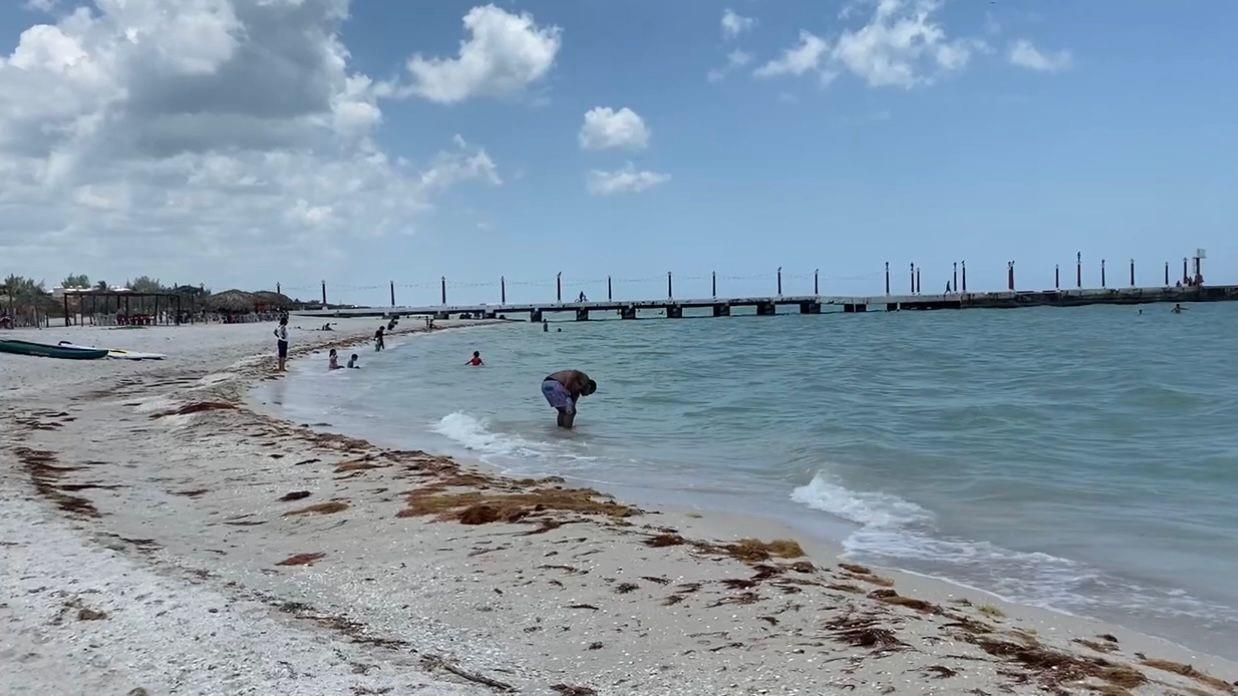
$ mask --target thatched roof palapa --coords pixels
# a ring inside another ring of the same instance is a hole
[[[203,302],[207,308],[214,311],[233,313],[252,312],[255,308],[255,299],[253,294],[235,289],[213,294]]]
[[[295,304],[293,300],[285,295],[271,291],[257,291],[250,294],[254,303],[268,310],[275,309],[292,309]]]

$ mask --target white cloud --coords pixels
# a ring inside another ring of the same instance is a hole
[[[721,27],[724,38],[733,39],[746,32],[754,28],[757,22],[756,18],[741,16],[728,8],[725,9],[721,19]]]
[[[387,156],[372,138],[382,119],[378,86],[353,68],[338,31],[347,14],[349,0],[95,0],[94,6],[24,30],[10,56],[0,55],[0,242],[0,256],[19,268],[48,268],[54,259],[95,258],[118,264],[140,248],[142,261],[170,272],[200,273],[200,257],[267,267],[273,258],[288,256],[307,263],[336,254],[358,236],[410,232],[443,191],[465,183],[501,184],[497,168],[484,149],[460,140],[418,166]]]
[[[786,49],[781,57],[771,61],[753,71],[756,77],[769,77],[787,75],[798,76],[810,71],[819,71],[823,59],[826,55],[829,47],[823,39],[807,31],[801,31],[798,44],[792,48]]]
[[[1020,39],[1011,44],[1008,56],[1010,62],[1014,65],[1042,72],[1056,72],[1069,68],[1072,62],[1071,52],[1064,50],[1053,52],[1043,52],[1035,47],[1030,40]]]
[[[930,82],[936,72],[960,70],[967,65],[973,50],[981,46],[976,40],[949,40],[944,29],[931,17],[941,4],[935,0],[880,0],[870,21],[858,30],[844,31],[837,41],[832,57],[852,73],[874,87],[891,86],[909,88]]]
[[[58,0],[29,0],[22,6],[26,9],[34,11],[50,12],[54,10]]]
[[[454,58],[425,58],[418,54],[408,60],[407,67],[413,83],[400,91],[442,103],[455,103],[474,96],[501,96],[515,94],[545,76],[552,66],[561,44],[561,30],[556,26],[539,27],[529,13],[513,14],[493,5],[473,7],[462,19],[469,37],[461,42],[458,56]]]
[[[669,181],[671,177],[667,174],[644,170],[637,170],[632,163],[628,162],[623,168],[611,171],[597,170],[591,170],[588,175],[586,185],[589,192],[594,195],[603,196],[626,193],[637,193]]]
[[[579,142],[582,148],[591,150],[614,148],[624,148],[638,150],[647,147],[650,136],[649,130],[643,120],[637,113],[625,106],[617,111],[608,107],[596,107],[586,112],[583,124],[579,133]]]
[[[814,73],[827,83],[843,70],[861,79],[872,87],[895,87],[910,88],[932,83],[940,74],[963,70],[975,52],[987,50],[985,42],[973,38],[949,39],[945,30],[933,17],[941,5],[940,0],[876,0],[874,9],[866,23],[857,28],[844,30],[830,47],[828,42],[806,31],[801,31],[799,43],[754,72],[757,77],[765,77]],[[861,4],[846,5],[840,16],[845,20],[855,15]]]
[[[707,80],[711,82],[718,82],[724,79],[731,70],[741,68],[745,66],[751,62],[752,58],[751,54],[742,50],[737,49],[727,54],[727,62],[725,66],[719,68],[711,69],[707,74]]]

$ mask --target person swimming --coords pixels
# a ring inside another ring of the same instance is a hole
[[[340,369],[340,365],[338,363],[337,349],[331,349],[329,353],[328,361],[329,359],[328,369],[331,370]]]
[[[347,368],[352,369],[359,369],[360,366],[357,363],[359,359],[358,354],[352,354],[347,364]]]
[[[384,338],[384,327],[380,326],[375,333],[374,338],[375,351],[381,351],[385,349]]]
[[[576,402],[582,396],[587,396],[596,392],[598,384],[586,374],[578,370],[562,370],[547,376],[541,384],[541,392],[550,405],[557,410],[557,425],[562,428],[572,429],[577,411]]]
[[[466,366],[480,366],[484,365],[484,363],[480,356],[479,351],[474,351],[470,360],[466,362]]]
[[[1179,314],[1183,312],[1185,308],[1182,307],[1181,304],[1175,304],[1171,311],[1172,313]]]

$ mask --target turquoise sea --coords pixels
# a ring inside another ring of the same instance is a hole
[[[550,333],[526,322],[390,339],[387,352],[358,349],[363,369],[327,372],[325,358],[296,361],[289,379],[258,386],[254,398],[274,404],[290,419],[395,445],[470,456],[518,474],[560,474],[642,502],[722,509],[779,518],[806,534],[838,541],[855,559],[951,579],[1024,603],[1105,619],[1233,659],[1238,653],[1238,304],[1213,304],[1171,315],[1168,306],[1049,308],[628,321],[552,322]],[[598,394],[581,400],[577,431],[560,432],[538,388],[544,375],[562,368],[582,368],[600,383]],[[481,350],[485,367],[464,367],[473,350]]]

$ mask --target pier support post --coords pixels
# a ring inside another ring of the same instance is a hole
[[[952,281],[952,288],[955,293],[959,293],[958,276],[958,261],[954,262],[953,261]]]
[[[915,295],[915,264],[910,262],[909,266],[910,282],[909,294]]]
[[[1014,292],[1014,262],[1009,260],[1008,265],[1008,290]]]
[[[578,308],[576,311],[576,321],[587,321],[589,318],[589,310],[586,308]]]
[[[782,267],[777,267],[777,295],[782,297]]]
[[[666,318],[676,318],[674,319],[682,318],[683,314],[683,310],[682,306],[674,304],[666,305]]]
[[[619,308],[620,318],[624,320],[635,320],[637,317],[637,308],[633,305],[624,305]]]
[[[501,304],[506,306],[506,297],[505,280],[505,276],[501,276],[500,280],[501,290]]]
[[[717,298],[717,296],[716,271],[711,272],[711,297]]]
[[[886,311],[899,311],[899,303],[886,303]]]
[[[730,316],[731,312],[731,308],[729,304],[723,303],[713,304],[712,310],[714,317]]]
[[[390,303],[392,307],[396,306],[394,287],[394,281],[389,281],[390,287]]]
[[[814,286],[813,295],[820,295],[819,288],[819,269],[814,269]]]
[[[1060,265],[1055,263],[1055,290],[1060,290]]]
[[[556,275],[556,302],[562,302],[561,291],[561,277],[562,273],[558,272]]]
[[[967,278],[965,260],[960,262],[962,277],[961,275],[962,289],[963,293],[967,293]]]
[[[822,307],[820,301],[808,301],[799,303],[800,314],[820,314]]]
[[[613,296],[612,281],[611,276],[608,275],[607,280],[607,297],[608,301],[613,301]]]
[[[446,305],[446,301],[447,297],[446,292],[447,292],[445,276],[441,276],[441,304]]]
[[[1167,260],[1164,265],[1164,287],[1170,287],[1169,267],[1169,263]]]
[[[327,303],[327,298],[325,280],[321,281],[321,289],[322,303],[325,310]],[[1185,268],[1185,262],[1184,264],[1184,270]]]
[[[1183,275],[1182,282],[1185,287],[1189,283],[1188,268],[1188,259],[1184,257],[1183,260]]]
[[[890,283],[889,262],[885,262],[885,293],[887,296],[890,295]]]
[[[668,299],[673,299],[673,291],[672,272],[668,271],[667,274],[667,287]]]
[[[915,279],[916,285],[916,293],[918,294],[922,293],[922,291],[920,267],[917,266],[916,269]]]
[[[543,319],[543,310],[539,309],[532,309],[530,312],[530,321],[536,323],[540,323]]]
[[[756,306],[756,314],[759,316],[773,316],[776,312],[776,305],[772,302],[759,302]]]
[[[1101,287],[1102,289],[1106,288],[1106,263],[1105,259],[1101,259]]]
[[[1076,267],[1076,271],[1077,289],[1082,289],[1081,270],[1081,252],[1077,252],[1076,259],[1077,257]]]
[[[1134,259],[1130,259],[1130,287],[1135,288],[1135,263]]]

